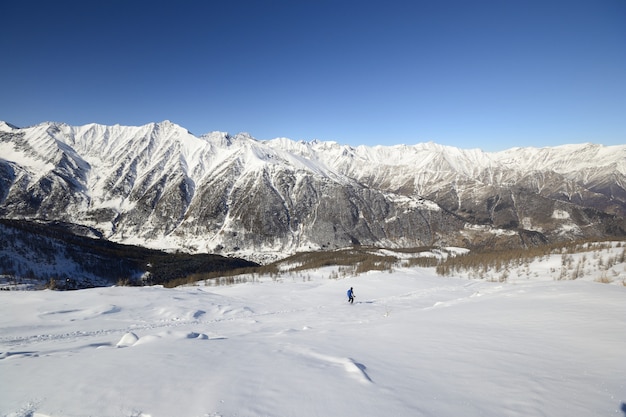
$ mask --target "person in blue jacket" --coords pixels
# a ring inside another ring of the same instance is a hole
[[[347,291],[348,301],[351,303],[353,303],[355,295],[354,294],[353,288],[352,287]]]

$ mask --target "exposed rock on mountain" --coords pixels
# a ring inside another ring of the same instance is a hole
[[[23,129],[0,122],[0,217],[12,219],[34,219],[72,223],[98,230],[106,239],[158,248],[230,254],[261,260],[265,256],[281,256],[300,250],[330,249],[351,245],[414,246],[434,244],[473,246],[517,246],[560,240],[626,234],[626,146],[572,145],[550,148],[516,148],[496,153],[460,149],[428,143],[411,146],[348,147],[332,142],[297,142],[286,139],[259,141],[245,134],[233,136],[218,131],[198,137],[169,121],[137,127],[90,125],[76,127],[50,122]]]

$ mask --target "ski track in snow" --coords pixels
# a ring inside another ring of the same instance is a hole
[[[298,313],[306,311],[306,308],[260,312],[255,312],[248,307],[244,307],[232,317],[225,317],[234,310],[228,309],[220,309],[218,317],[206,320],[199,319],[208,313],[203,310],[194,310],[186,313],[194,319],[188,320],[176,318],[167,320],[90,331],[84,330],[56,333],[51,332],[15,337],[0,336],[0,346],[5,346],[6,351],[0,351],[0,360],[67,353],[64,349],[38,350],[36,346],[44,342],[56,342],[85,340],[84,344],[71,346],[69,351],[74,352],[84,349],[93,349],[111,347],[125,347],[143,343],[156,337],[150,334],[155,330],[194,326],[204,328],[218,323],[257,319],[270,316]],[[502,288],[501,286],[478,292],[471,289],[476,283],[469,283],[464,286],[468,294],[458,299],[459,286],[441,286],[413,291],[398,295],[363,301],[356,301],[355,304],[372,304],[382,306],[394,305],[394,309],[401,308],[400,300],[409,301],[413,307],[422,300],[421,308],[425,310],[429,309],[447,307],[467,301],[474,297],[496,292]],[[69,318],[70,321],[121,312],[122,308],[112,304],[108,309],[76,309],[49,311],[41,313],[41,317],[62,315],[67,317],[74,315],[78,318]],[[330,356],[309,352],[309,356],[340,364],[371,382],[365,371],[365,367],[347,358],[334,358]],[[146,331],[150,332],[131,343],[101,342],[89,343],[87,339],[118,335],[128,335]],[[195,338],[203,340],[221,340],[227,337],[219,335],[208,335],[203,332],[188,332],[188,338]],[[309,308],[324,309],[322,305]],[[439,300],[433,303],[433,296]],[[173,297],[173,299],[183,300],[183,298]],[[446,298],[445,294],[453,296]]]
[[[194,318],[190,320],[175,318],[167,320],[153,321],[143,324],[134,324],[124,327],[118,327],[91,331],[79,330],[70,332],[54,333],[45,333],[15,337],[0,336],[0,345],[9,346],[13,348],[49,341],[80,340],[96,337],[112,335],[121,335],[134,332],[192,326],[197,326],[201,327],[224,322],[255,319],[270,316],[303,312],[307,310],[306,308],[260,312],[255,312],[248,307],[243,307],[231,317],[225,316],[234,312],[229,308],[219,311],[219,317],[207,320],[198,319],[208,313],[203,310],[194,310],[185,314]],[[355,304],[398,305],[399,300],[408,300],[414,302],[421,299],[425,300],[422,308],[427,309],[447,306],[466,301],[472,297],[493,293],[503,287],[499,287],[489,290],[484,290],[480,293],[470,290],[467,296],[447,299],[440,294],[458,294],[459,286],[442,286],[413,291],[400,295],[362,301],[355,301]],[[120,306],[111,305],[109,309],[99,312],[95,309],[74,309],[47,311],[40,314],[41,317],[61,315],[66,316],[74,315],[78,318],[69,318],[70,321],[92,318],[98,315],[114,314],[123,311]],[[0,360],[12,356],[16,356],[16,352],[0,352]],[[106,346],[106,343],[84,344],[85,348]],[[434,303],[429,299],[437,294],[441,300]],[[470,288],[475,284],[469,283],[463,287]],[[183,298],[173,297],[174,300],[184,300]],[[324,306],[316,306],[311,308],[324,308]]]
[[[242,320],[248,320],[261,317],[293,313],[305,310],[303,309],[293,309],[259,313],[245,313],[240,316],[234,317],[222,317],[209,320],[175,320],[164,322],[153,322],[145,324],[134,324],[129,326],[91,331],[77,331],[71,332],[38,334],[29,336],[15,337],[0,337],[0,344],[14,348],[18,346],[26,346],[37,343],[49,341],[80,340],[92,337],[120,334],[126,334],[148,330],[168,329],[172,328],[192,326],[208,326],[217,323]],[[33,351],[31,352],[0,352],[0,360],[16,355],[21,356],[35,356],[37,352]],[[96,343],[84,345],[84,348],[94,348],[113,345],[110,343]],[[206,335],[205,339],[217,340],[226,338],[222,336],[210,337]],[[199,310],[193,313],[194,318],[205,314],[205,312]],[[48,314],[62,314],[67,312],[57,312],[45,313]],[[188,338],[201,338],[197,332],[195,336],[191,336]],[[81,310],[74,310],[71,312],[78,312]],[[193,331],[190,335],[194,335]]]

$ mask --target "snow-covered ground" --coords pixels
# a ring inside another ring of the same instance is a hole
[[[540,272],[503,283],[438,276],[429,268],[407,268],[330,280],[330,269],[256,280],[229,286],[191,286],[174,289],[113,287],[66,292],[42,291],[0,291],[0,416],[192,417],[423,416],[525,416],[626,416],[626,287],[618,283],[609,285],[589,280],[553,280]],[[352,285],[357,299],[354,305],[346,303],[345,292]]]

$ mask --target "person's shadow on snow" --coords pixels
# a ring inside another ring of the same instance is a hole
[[[621,406],[621,411],[624,412],[625,417],[626,415],[626,403],[622,403]]]

